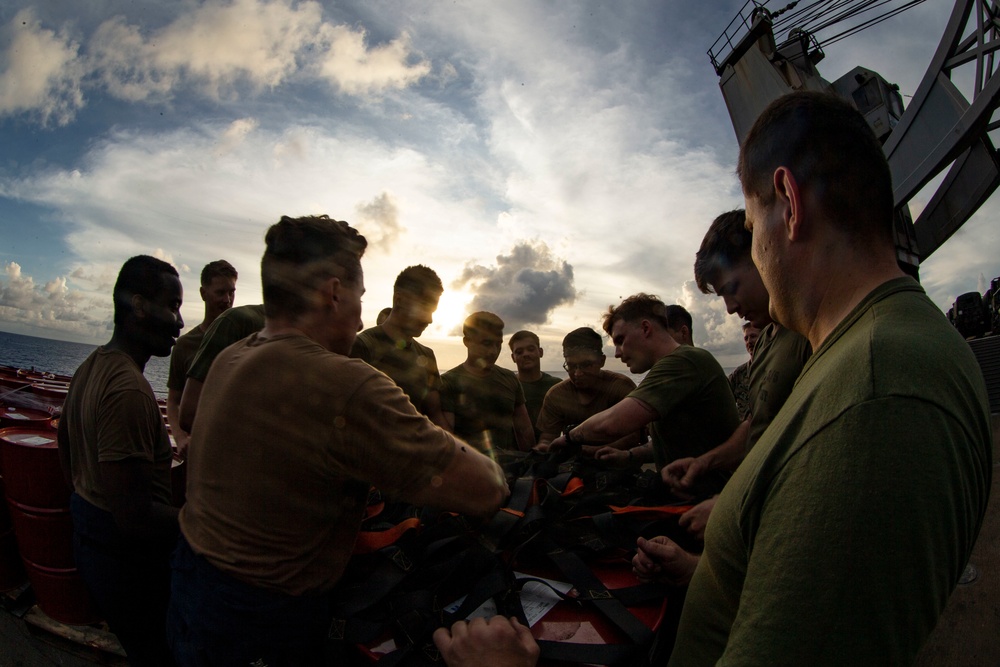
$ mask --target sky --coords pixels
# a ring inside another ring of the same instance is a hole
[[[745,0],[432,2],[367,0],[346,2],[97,0],[85,3],[36,3],[13,0],[0,8],[0,331],[99,344],[111,335],[111,286],[124,259],[137,254],[154,254],[176,265],[187,293],[182,313],[189,328],[202,320],[197,278],[204,263],[224,257],[240,270],[236,305],[260,303],[259,266],[265,230],[283,215],[327,214],[357,226],[370,242],[364,258],[366,327],[391,300],[391,284],[402,267],[418,263],[435,268],[446,286],[434,323],[422,336],[445,370],[464,360],[459,323],[472,310],[493,310],[506,321],[505,333],[528,327],[542,337],[544,369],[559,368],[561,337],[579,325],[600,329],[601,313],[631,293],[650,292],[693,312],[695,344],[709,348],[727,368],[745,361],[739,321],[716,296],[700,294],[693,281],[693,257],[712,218],[744,203],[734,171],[739,147],[707,52]],[[830,82],[860,64],[898,84],[905,100],[916,89],[952,9],[948,0],[930,0],[876,27],[830,46],[818,70]],[[996,197],[921,266],[921,280],[933,300],[945,311],[960,293],[979,290],[1000,271]],[[913,216],[928,198],[917,196]],[[514,368],[505,351],[500,365]]]

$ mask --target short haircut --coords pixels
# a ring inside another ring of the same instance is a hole
[[[391,312],[391,307],[385,307],[379,312],[376,318],[376,325],[381,325],[389,316]]]
[[[563,348],[563,355],[566,356],[574,351],[591,351],[603,356],[603,340],[600,334],[590,327],[581,327],[572,331],[565,336],[562,342]]]
[[[167,262],[147,255],[138,255],[127,260],[121,268],[113,289],[114,313],[113,321],[116,326],[124,323],[124,318],[132,312],[131,296],[138,295],[153,301],[164,288],[163,274],[178,276],[177,270]]]
[[[757,199],[762,206],[769,206],[774,200],[773,174],[778,167],[784,166],[790,169],[801,189],[811,191],[830,220],[842,230],[869,239],[878,239],[891,242],[894,204],[891,175],[882,147],[862,115],[846,101],[832,94],[813,91],[801,91],[786,95],[769,104],[755,122],[743,141],[737,171],[745,196]]]
[[[536,334],[527,330],[520,330],[511,335],[508,342],[511,349],[513,350],[516,342],[527,339],[532,341],[537,347],[540,347],[540,340]]]
[[[415,265],[406,268],[397,276],[393,288],[394,293],[403,291],[418,296],[423,296],[433,294],[439,296],[443,293],[443,284],[435,271],[423,265]]]
[[[748,320],[744,321],[741,327],[742,330],[744,331],[754,325]]]
[[[208,286],[215,277],[231,278],[235,280],[239,278],[236,270],[230,263],[225,260],[220,259],[209,263],[204,266],[201,272],[200,279],[201,286]]]
[[[666,306],[666,317],[669,329],[678,330],[683,326],[687,326],[690,332],[693,330],[693,319],[690,313],[683,307],[676,304]]]
[[[484,333],[502,338],[504,323],[502,319],[493,313],[485,311],[478,311],[468,316],[463,323],[463,337],[467,337]]]
[[[664,302],[654,295],[638,293],[625,299],[616,307],[610,306],[603,318],[603,328],[610,335],[615,323],[620,320],[630,323],[638,322],[644,319],[657,323],[666,330],[670,327]]]
[[[361,275],[360,260],[367,245],[365,238],[346,223],[324,215],[293,218],[284,216],[265,233],[266,248],[261,263],[261,273],[265,313],[269,318],[279,315],[292,316],[301,315],[309,310],[312,299],[311,291],[323,280],[336,277],[349,284],[355,284]]]
[[[719,272],[733,267],[744,261],[752,261],[750,257],[752,234],[746,229],[744,209],[736,209],[720,215],[712,222],[697,252],[694,267],[695,281],[702,293],[708,294],[713,292],[713,285],[717,280]]]

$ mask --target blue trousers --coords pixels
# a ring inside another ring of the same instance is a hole
[[[325,664],[324,652],[332,615],[328,596],[293,596],[250,585],[223,572],[195,553],[182,535],[172,557],[173,572],[171,601],[168,613],[167,636],[177,662],[182,667],[214,667],[237,666],[298,667],[321,666]]]
[[[175,665],[165,638],[166,615],[170,589],[170,557],[172,537],[161,540],[140,540],[122,533],[110,513],[93,505],[74,493],[71,497],[70,506],[74,529],[74,552],[77,568],[95,603],[125,651],[132,667],[160,667]]]

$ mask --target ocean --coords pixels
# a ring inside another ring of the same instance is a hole
[[[98,346],[9,333],[0,331],[0,365],[4,365],[71,376],[83,361]],[[158,398],[166,398],[167,392],[166,384],[169,370],[169,357],[151,357],[145,368],[144,374]]]

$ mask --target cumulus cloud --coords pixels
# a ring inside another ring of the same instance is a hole
[[[197,91],[212,99],[236,99],[244,86],[255,92],[275,88],[292,80],[320,80],[346,95],[367,96],[412,85],[431,72],[430,63],[414,56],[407,33],[385,44],[370,45],[365,28],[326,23],[320,3],[285,0],[229,0],[193,5],[165,26],[151,31],[118,15],[104,21],[88,36],[77,41],[40,24],[30,9],[20,11],[0,34],[0,44],[9,44],[0,55],[0,115],[30,111],[66,124],[84,103],[83,84],[127,102],[155,102],[171,100],[181,88]]]
[[[397,39],[379,47],[368,48],[366,44],[366,33],[343,26],[324,25],[320,32],[323,39],[328,42],[329,48],[319,64],[319,74],[347,94],[358,95],[377,93],[390,88],[403,88],[421,79],[432,71],[427,61],[410,62],[410,37],[405,32]]]
[[[107,329],[112,317],[111,300],[107,296],[102,297],[71,287],[67,277],[58,277],[39,286],[31,276],[24,275],[20,265],[15,262],[5,264],[3,277],[0,281],[0,319],[12,323],[33,326],[39,326],[85,336],[99,336]]]
[[[356,206],[359,226],[371,247],[377,247],[386,252],[390,251],[395,242],[404,231],[398,220],[399,214],[397,205],[393,197],[387,192],[382,192],[370,201]]]
[[[497,255],[495,266],[468,264],[452,285],[457,288],[470,288],[476,294],[468,308],[469,312],[484,310],[498,314],[505,322],[505,328],[512,331],[530,324],[545,324],[552,310],[560,306],[573,304],[577,295],[574,280],[573,268],[568,262],[553,255],[548,246],[540,242],[521,242],[514,246],[507,255]]]
[[[28,111],[37,115],[44,126],[51,121],[61,125],[70,121],[77,109],[83,105],[84,99],[80,84],[83,71],[77,60],[79,45],[64,34],[43,28],[30,9],[24,9],[16,14],[11,22],[0,30],[0,44],[7,44],[6,48],[0,50],[0,116]]]

